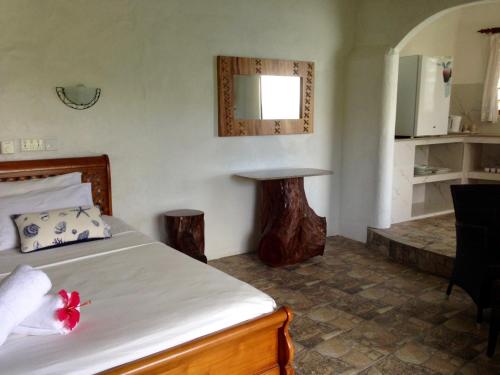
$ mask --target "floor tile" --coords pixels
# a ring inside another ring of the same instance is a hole
[[[305,351],[296,358],[296,365],[297,375],[320,375],[355,374],[355,368],[340,360],[323,356],[317,352],[312,350],[310,351]]]
[[[500,350],[492,360],[485,355],[488,324],[484,323],[479,330],[475,323],[476,307],[466,293],[458,287],[454,288],[450,298],[446,298],[447,280],[395,262],[361,243],[340,237],[327,238],[325,256],[313,258],[301,264],[279,268],[271,268],[261,263],[255,254],[244,254],[211,261],[210,265],[249,283],[272,296],[278,304],[290,306],[295,314],[290,330],[296,349],[295,366],[298,374],[311,375],[315,374],[410,375],[485,375],[500,374]],[[427,241],[425,246],[437,248],[436,238],[425,239],[420,236],[412,236],[411,241]],[[488,309],[484,320],[488,322]]]
[[[391,355],[369,368],[360,373],[360,375],[435,375],[440,374],[431,370],[414,364],[406,363]]]

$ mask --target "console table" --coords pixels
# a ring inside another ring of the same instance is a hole
[[[293,264],[300,262],[317,255],[323,255],[326,238],[326,218],[318,216],[308,204],[304,189],[304,177],[314,176],[331,175],[333,171],[318,169],[278,169],[239,173],[235,176],[260,181],[262,185],[261,210],[261,237],[258,249],[258,255],[263,262],[274,267]]]

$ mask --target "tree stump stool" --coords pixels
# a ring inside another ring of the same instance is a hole
[[[204,212],[198,210],[182,209],[178,210],[169,211],[164,214],[165,220],[166,240],[166,244],[192,257],[202,262],[207,263],[207,258],[204,254]]]

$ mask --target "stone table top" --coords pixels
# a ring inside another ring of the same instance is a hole
[[[274,180],[283,179],[304,177],[315,176],[332,175],[334,171],[320,169],[308,168],[286,168],[284,169],[275,169],[252,171],[243,172],[235,174],[235,176],[250,179],[262,181],[267,180]]]

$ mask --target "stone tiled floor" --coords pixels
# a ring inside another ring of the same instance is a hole
[[[317,257],[299,265],[275,269],[263,265],[254,254],[239,255],[211,261],[211,265],[255,286],[274,297],[279,304],[291,306],[295,314],[291,329],[296,351],[295,363],[298,374],[358,374],[367,375],[390,374],[427,375],[438,374],[477,375],[500,374],[500,353],[491,360],[484,354],[487,343],[487,324],[479,329],[475,326],[475,309],[467,295],[456,286],[449,301],[445,297],[446,279],[423,273],[391,261],[376,252],[367,249],[364,244],[339,237],[327,239],[327,249],[323,257]]]
[[[412,266],[426,272],[440,276],[449,277],[452,272],[456,249],[455,220],[454,214],[448,214],[425,219],[416,220],[395,224],[388,229],[379,229],[369,228],[368,233],[368,247],[381,253],[400,263]]]
[[[370,229],[370,230],[383,235],[393,240],[412,246],[420,248],[440,254],[453,257],[455,256],[456,237],[455,230],[455,218],[454,214],[446,214],[424,219],[410,221],[394,224],[388,229]]]

